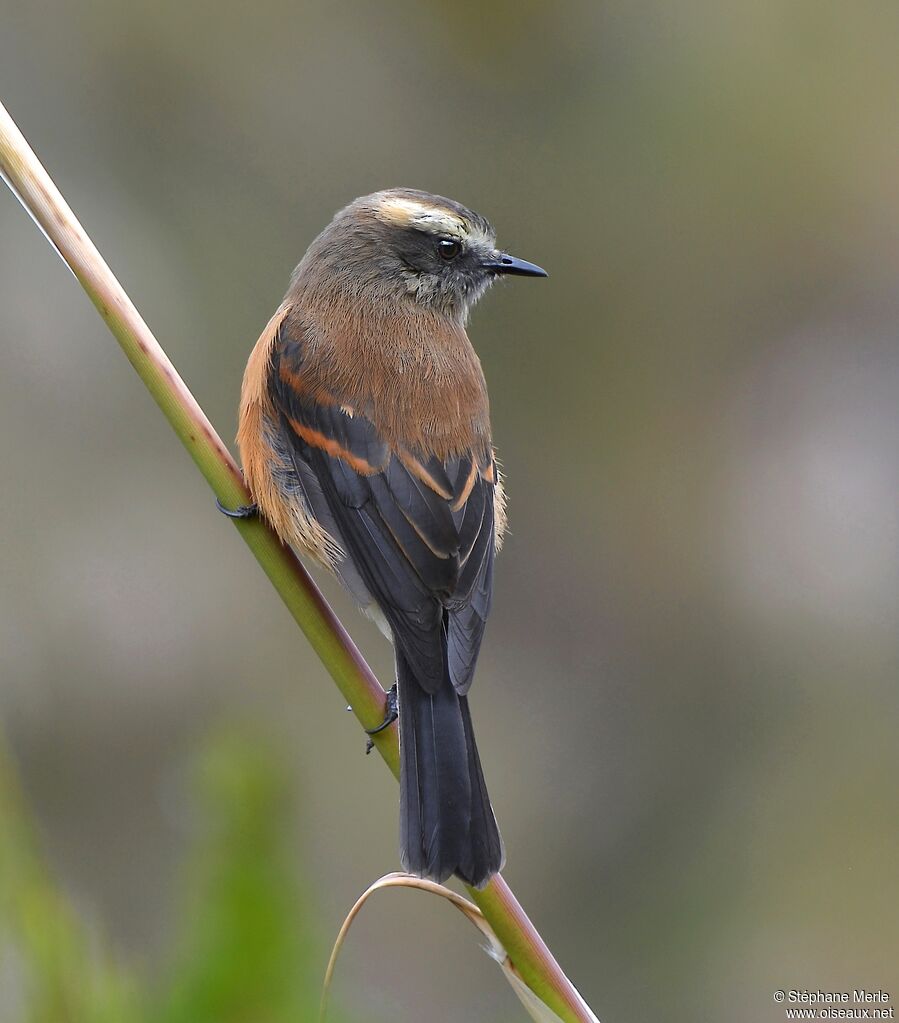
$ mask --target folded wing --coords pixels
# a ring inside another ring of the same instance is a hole
[[[470,686],[490,607],[495,547],[494,497],[495,471],[492,454],[468,451],[446,460],[385,443],[372,419],[303,375],[302,344],[291,340],[273,347],[269,393],[273,402],[277,445],[294,470],[310,511],[342,546],[356,574],[384,613],[397,643],[422,689],[435,694],[447,674],[458,693],[465,693]]]

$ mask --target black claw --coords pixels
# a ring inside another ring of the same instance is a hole
[[[366,733],[371,737],[383,731],[396,721],[398,716],[397,686],[395,682],[387,694],[384,720],[376,727],[372,729],[366,729]],[[370,753],[374,745],[371,738],[367,742],[366,754]]]
[[[234,509],[230,509],[223,506],[220,500],[216,497],[216,504],[220,512],[226,516],[233,519],[245,519],[257,516],[259,512],[258,505],[255,503],[248,505],[241,505]]]

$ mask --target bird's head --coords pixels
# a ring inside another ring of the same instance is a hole
[[[339,212],[312,245],[295,273],[295,286],[335,290],[347,298],[369,297],[377,301],[408,298],[425,307],[465,319],[471,307],[500,275],[547,276],[542,268],[497,249],[494,229],[486,219],[453,200],[412,189],[395,188],[359,198]]]

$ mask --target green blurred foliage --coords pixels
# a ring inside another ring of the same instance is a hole
[[[46,870],[11,760],[0,732],[0,985],[4,990],[5,1013],[35,1023],[140,1023],[148,1018],[132,978],[111,961],[76,916],[68,902]]]
[[[204,757],[201,774],[207,825],[193,854],[185,899],[181,903],[188,913],[186,936],[174,945],[176,956],[169,994],[162,1000],[162,1008],[153,1018],[161,1023],[226,1023],[250,1020],[265,1023],[316,1018],[323,959],[321,946],[312,935],[315,881],[303,874],[299,883],[285,838],[290,832],[283,766],[279,768],[261,736],[252,741],[237,732],[221,736]]]
[[[315,883],[294,864],[286,837],[292,833],[285,768],[260,735],[249,736],[246,729],[228,728],[211,738],[198,767],[197,836],[179,887],[185,896],[178,900],[180,919],[159,981],[126,969],[108,950],[108,941],[75,914],[42,860],[12,765],[0,749],[0,974],[20,987],[20,1018],[29,1023],[299,1023],[316,1020],[328,948],[316,935]],[[339,1010],[331,1009],[328,1019],[340,1023]]]

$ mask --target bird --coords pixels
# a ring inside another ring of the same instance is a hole
[[[251,352],[242,383],[237,440],[245,479],[257,510],[286,544],[334,573],[393,643],[396,673],[395,698],[381,728],[398,716],[400,756],[400,859],[406,872],[442,883],[453,874],[475,888],[483,888],[504,863],[504,848],[490,801],[473,732],[468,698],[491,604],[495,557],[507,528],[503,482],[492,441],[488,395],[481,364],[465,330],[471,308],[498,278],[509,275],[546,277],[544,269],[497,249],[495,232],[488,220],[452,199],[409,188],[391,188],[360,197],[341,210],[312,242],[293,274],[286,295]]]

